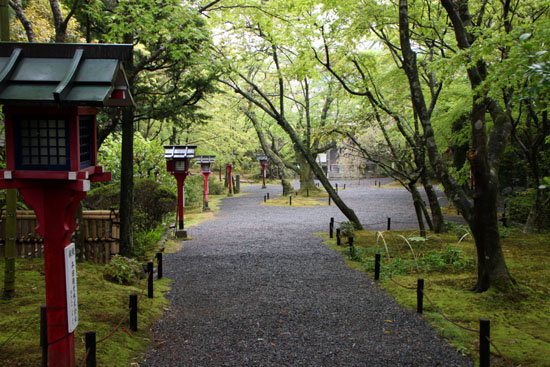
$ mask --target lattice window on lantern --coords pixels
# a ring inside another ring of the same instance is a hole
[[[69,135],[67,127],[67,119],[58,117],[46,117],[42,118],[30,117],[18,117],[15,126],[15,145],[16,169],[25,170],[69,170],[70,166],[69,153]]]
[[[80,169],[88,167],[92,165],[92,154],[94,133],[93,130],[93,116],[85,115],[79,117],[80,137],[79,141],[80,147]]]

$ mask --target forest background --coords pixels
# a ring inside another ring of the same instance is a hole
[[[140,235],[160,224],[138,220],[158,216],[142,212],[135,190],[174,190],[174,183],[164,169],[161,147],[165,144],[198,144],[198,154],[215,154],[219,167],[234,161],[237,170],[254,171],[258,153],[267,154],[287,194],[290,180],[299,177],[301,190],[316,190],[316,178],[357,230],[363,227],[353,211],[340,199],[317,162],[317,156],[337,146],[349,160],[359,165],[372,161],[410,191],[420,227],[443,233],[446,228],[433,185],[438,183],[467,222],[477,245],[478,279],[473,289],[483,292],[493,285],[501,289],[514,288],[501,248],[497,213],[504,199],[509,203],[511,218],[528,232],[548,231],[550,158],[549,149],[548,96],[550,64],[547,46],[550,1],[454,1],[260,1],[108,1],[9,0],[11,40],[25,42],[58,42],[133,43],[135,60],[125,68],[137,106],[131,109],[101,111],[98,135],[102,164],[113,173],[113,183],[89,194],[88,206],[94,207],[94,197],[109,197],[121,210],[121,253],[130,256]],[[188,186],[188,205],[199,205],[199,179]],[[424,190],[429,204],[423,202],[418,190]]]

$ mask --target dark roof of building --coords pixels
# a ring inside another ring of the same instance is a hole
[[[59,105],[112,106],[128,106],[133,105],[122,63],[131,60],[133,45],[78,44],[4,43],[0,43],[0,103],[10,105],[55,106]]]

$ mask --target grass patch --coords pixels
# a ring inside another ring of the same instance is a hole
[[[425,293],[446,316],[461,326],[479,330],[479,318],[491,319],[491,339],[505,358],[499,357],[499,353],[492,347],[492,366],[550,366],[550,332],[547,326],[550,322],[550,253],[548,249],[549,235],[533,235],[510,229],[503,231],[502,245],[509,270],[520,285],[514,293],[502,293],[492,290],[479,294],[468,290],[476,281],[474,244],[471,236],[465,235],[466,228],[460,226],[445,234],[430,234],[424,239],[419,238],[417,231],[387,231],[381,232],[355,231],[356,255],[350,259],[348,246],[338,247],[335,239],[327,239],[326,243],[332,248],[346,255],[347,262],[355,268],[374,275],[374,253],[382,254],[382,271],[380,284],[405,307],[416,310],[416,291],[403,288],[394,282],[410,287],[416,287],[417,278],[425,278]],[[425,298],[424,303],[424,313],[432,324],[451,344],[474,360],[478,362],[479,338],[478,334],[464,330],[445,320]]]
[[[168,302],[162,295],[169,290],[170,279],[154,280],[155,297],[151,299],[147,298],[146,279],[131,286],[124,286],[111,283],[103,279],[103,265],[87,263],[77,263],[79,311],[79,324],[75,332],[75,352],[77,365],[81,364],[85,354],[84,333],[95,330],[98,340],[106,336],[114,329],[121,319],[127,316],[130,293],[145,294],[139,298],[138,309],[138,332],[129,331],[129,321],[123,322],[121,327],[109,338],[97,345],[97,362],[99,366],[122,366],[141,359],[151,340],[150,326],[160,318]],[[16,296],[10,300],[0,300],[0,366],[41,366],[41,350],[39,346],[40,305],[45,304],[44,271],[43,259],[16,259]],[[0,261],[0,272],[4,275],[4,261]]]
[[[309,198],[305,193],[297,195],[299,196],[292,195],[292,206],[299,207],[328,206],[328,194],[324,191],[318,191],[314,193],[310,193]],[[289,196],[278,196],[270,198],[267,202],[263,202],[262,205],[273,206],[289,206]]]

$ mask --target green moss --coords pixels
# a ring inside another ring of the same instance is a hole
[[[328,205],[328,195],[323,192],[316,192],[315,194],[311,194],[308,198],[304,193],[303,195],[299,194],[298,196],[292,195],[292,207],[303,207],[324,206]],[[289,196],[279,196],[270,198],[267,202],[263,202],[262,205],[273,206],[289,206]]]
[[[492,347],[492,366],[549,366],[550,332],[546,325],[550,325],[550,253],[547,249],[550,235],[531,235],[510,229],[501,243],[511,275],[518,281],[518,287],[512,292],[503,293],[493,289],[483,293],[474,293],[468,290],[476,281],[476,273],[474,268],[462,269],[451,266],[436,271],[432,269],[419,271],[414,267],[390,278],[383,272],[378,286],[385,288],[399,303],[410,309],[416,310],[416,290],[405,289],[399,285],[416,288],[417,278],[425,279],[425,294],[434,302],[435,307],[425,298],[424,303],[424,314],[435,328],[455,347],[475,360],[479,360],[479,334],[460,328],[479,329],[479,318],[488,318],[491,322],[491,339],[505,358],[499,357],[499,352]],[[429,233],[426,241],[410,241],[411,237],[419,236],[416,231],[386,231],[382,232],[356,231],[357,252],[363,256],[353,262],[352,267],[371,274],[374,254],[382,253],[382,270],[390,268],[389,262],[410,258],[413,251],[420,258],[434,251],[439,251],[449,247],[462,249],[464,258],[475,258],[474,242],[468,236],[459,242],[463,232],[440,234]],[[332,248],[343,253],[350,263],[347,247],[337,247],[334,239],[329,239],[323,234],[327,244]],[[461,328],[448,321],[439,313],[439,309]]]
[[[147,348],[151,337],[150,327],[161,315],[168,302],[162,295],[169,289],[170,279],[154,280],[155,298],[147,299],[145,279],[133,286],[124,286],[111,283],[102,278],[103,265],[84,263],[77,263],[79,311],[79,324],[75,332],[75,352],[77,364],[80,365],[85,353],[84,334],[89,331],[95,331],[98,340],[110,334],[123,318],[127,318],[130,293],[146,294],[138,299],[138,332],[130,332],[127,320],[107,339],[97,345],[97,359],[100,366],[117,366],[128,365],[133,358],[139,359]],[[41,351],[39,345],[40,305],[45,303],[43,259],[18,259],[16,263],[16,296],[10,300],[0,300],[0,366],[41,366]],[[4,265],[2,260],[0,267],[0,271],[3,275]]]

